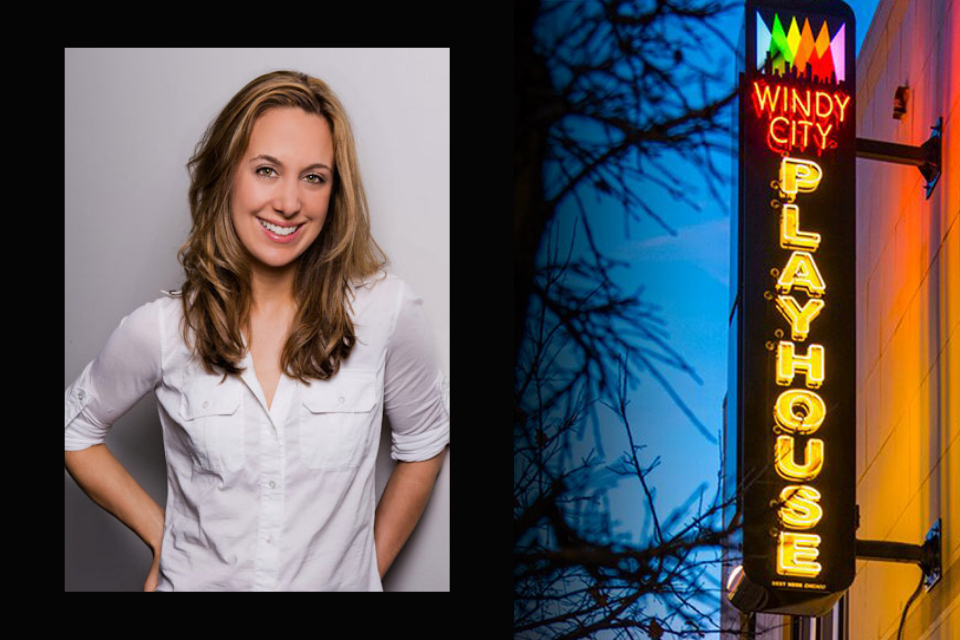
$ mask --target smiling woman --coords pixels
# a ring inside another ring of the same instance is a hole
[[[284,163],[271,155],[260,154],[241,165],[247,169],[236,173],[230,207],[234,229],[247,250],[256,259],[252,264],[251,282],[254,306],[264,307],[265,297],[285,299],[292,290],[293,269],[286,269],[287,276],[265,278],[258,262],[268,267],[282,268],[291,262],[291,251],[297,257],[317,238],[324,224],[330,197],[330,184],[325,177],[330,171],[327,164],[313,163],[290,177],[283,171]],[[249,145],[250,150],[265,147],[285,149],[284,156],[303,155],[307,157],[319,150],[324,157],[333,155],[330,128],[325,119],[296,108],[276,108],[265,113],[254,125]],[[313,173],[306,175],[309,170],[322,167],[323,178]],[[290,249],[279,249],[275,245],[286,246]],[[274,283],[280,280],[280,288]]]
[[[89,496],[141,536],[155,554],[144,591],[383,591],[382,579],[419,520],[442,464],[449,439],[449,386],[438,363],[419,296],[399,277],[382,269],[386,260],[372,237],[351,129],[341,103],[324,82],[297,72],[279,71],[256,78],[232,98],[206,132],[189,164],[192,230],[178,254],[187,275],[181,290],[140,306],[122,320],[100,352],[66,390],[65,465]],[[112,425],[150,391],[156,395],[162,431],[167,475],[166,509],[161,509],[102,446]],[[374,479],[384,417],[389,418],[395,466],[378,505]]]
[[[324,81],[291,71],[279,71],[256,78],[232,98],[206,132],[189,164],[192,181],[189,196],[194,227],[178,255],[186,274],[183,295],[186,339],[188,327],[196,332],[197,349],[209,374],[218,366],[227,374],[238,374],[245,349],[243,332],[250,334],[259,314],[270,316],[271,324],[289,326],[292,331],[283,345],[280,368],[293,378],[327,379],[336,373],[355,341],[354,328],[346,308],[349,283],[375,274],[388,260],[371,235],[366,197],[359,171],[350,122],[340,100]]]

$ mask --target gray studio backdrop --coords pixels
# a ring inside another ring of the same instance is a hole
[[[367,189],[373,234],[392,262],[388,269],[405,279],[421,297],[445,375],[449,371],[449,49],[410,50],[274,49],[69,49],[65,51],[65,171],[65,388],[95,356],[125,314],[182,283],[182,270],[175,257],[190,228],[186,164],[207,125],[234,94],[256,76],[278,69],[295,69],[327,81],[343,101],[354,126],[362,175]],[[149,550],[135,534],[88,498],[65,471],[65,591],[141,590],[152,560]],[[416,530],[384,579],[384,591],[449,591],[449,449],[442,473]],[[166,503],[164,452],[155,397],[149,394],[113,426],[106,445],[161,507]],[[378,501],[394,464],[389,455],[389,429],[384,425],[375,478]]]

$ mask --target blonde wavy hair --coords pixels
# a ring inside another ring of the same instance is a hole
[[[309,385],[308,379],[324,380],[333,377],[356,343],[354,325],[346,309],[351,286],[380,271],[389,261],[372,236],[365,193],[358,168],[355,143],[348,117],[340,100],[325,82],[300,72],[283,70],[265,74],[251,81],[232,98],[206,130],[187,166],[191,179],[189,197],[193,228],[176,255],[187,276],[181,288],[184,321],[182,331],[188,346],[190,329],[197,340],[191,347],[208,374],[240,375],[245,350],[240,329],[250,322],[251,295],[249,255],[235,231],[229,211],[229,198],[239,163],[247,149],[254,124],[268,110],[281,107],[296,107],[326,119],[333,136],[334,165],[330,203],[322,232],[298,260],[293,290],[298,305],[292,331],[281,353],[281,371]]]

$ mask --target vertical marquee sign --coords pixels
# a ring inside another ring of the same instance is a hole
[[[738,416],[741,446],[741,502],[743,509],[743,569],[730,580],[760,594],[749,608],[762,611],[810,615],[826,612],[852,583],[855,569],[855,345],[855,28],[853,11],[840,0],[747,0],[745,18],[745,70],[740,79],[739,294],[737,362]]]

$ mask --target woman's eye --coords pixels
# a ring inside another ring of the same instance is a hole
[[[316,178],[316,180],[310,183],[316,185],[324,184],[325,180],[323,177],[316,174],[310,174],[307,178]],[[260,173],[261,171],[265,171],[276,172],[270,167],[261,167],[257,169],[256,173],[262,177],[270,177],[269,175]]]

